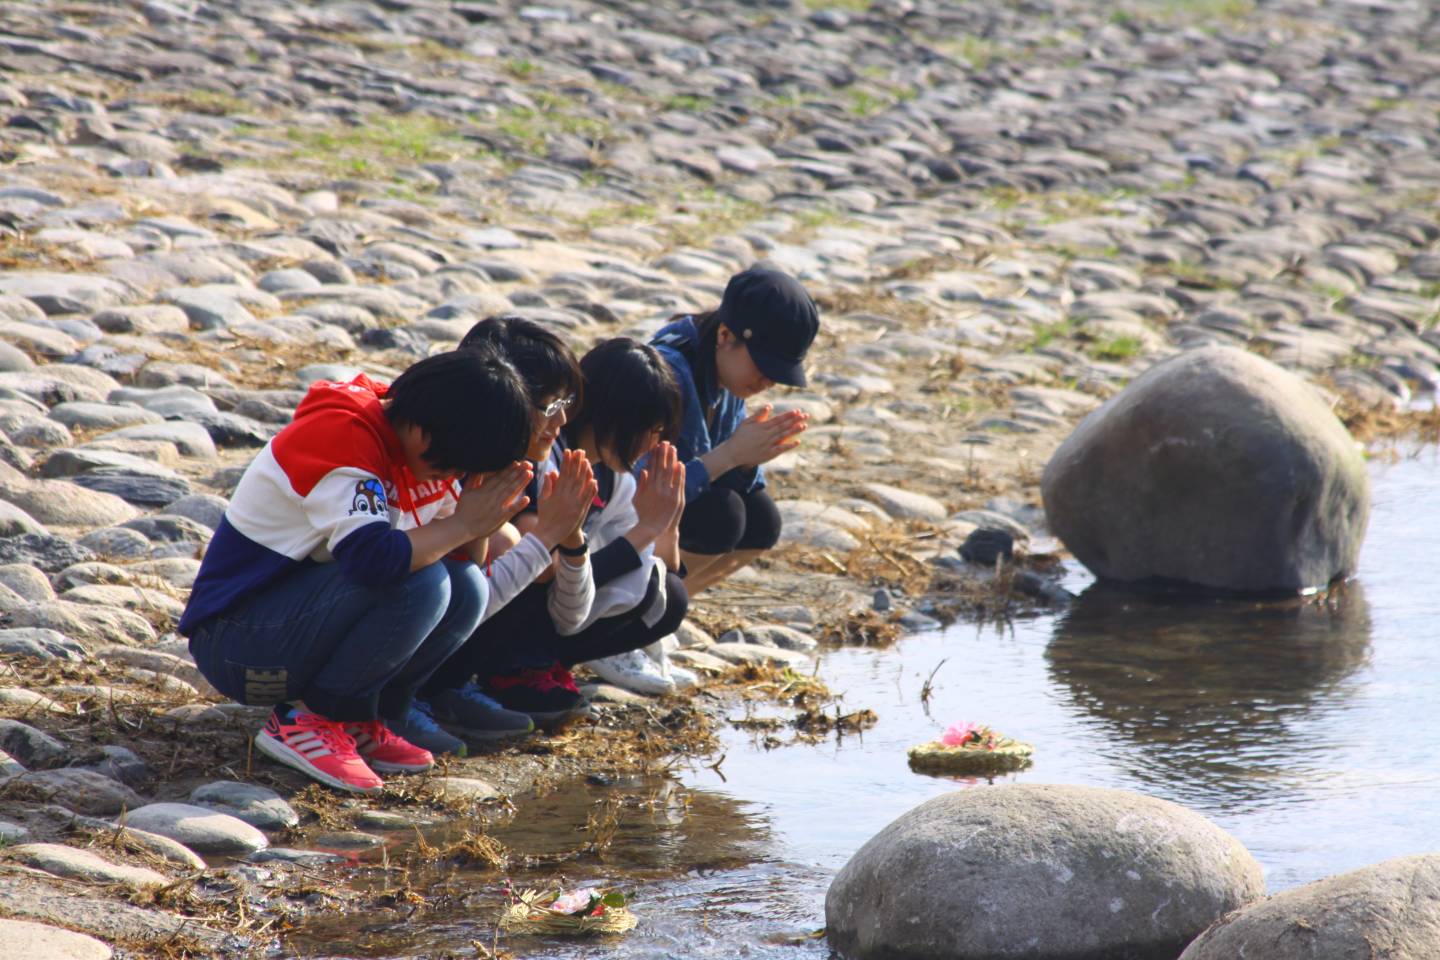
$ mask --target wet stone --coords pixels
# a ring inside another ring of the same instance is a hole
[[[444,776],[437,776],[426,781],[423,788],[427,793],[444,800],[486,801],[500,798],[500,792],[491,784],[482,780],[471,778]]]
[[[283,847],[271,847],[250,853],[246,858],[249,863],[286,863],[307,866],[318,866],[346,862],[350,859],[343,855],[325,851],[307,850]]]
[[[743,630],[745,641],[774,647],[793,652],[812,652],[818,645],[815,639],[796,629],[776,624],[747,625]]]
[[[235,817],[263,830],[277,830],[292,827],[299,823],[299,814],[277,793],[261,786],[231,781],[217,781],[197,787],[189,796],[191,802]]]
[[[357,850],[370,849],[381,846],[385,843],[383,838],[357,831],[332,831],[318,834],[311,839],[318,847],[340,850]]]
[[[204,807],[181,803],[157,803],[130,810],[123,825],[166,836],[200,853],[224,853],[247,854],[268,846],[268,840],[258,829],[236,818]]]

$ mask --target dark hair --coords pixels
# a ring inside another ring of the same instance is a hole
[[[577,404],[583,400],[583,377],[574,353],[555,333],[536,322],[517,315],[490,316],[476,323],[461,340],[459,346],[467,349],[480,344],[489,344],[497,348],[519,370],[529,389],[533,406],[540,406],[548,398],[557,395],[575,395]]]
[[[719,309],[696,314],[677,314],[670,319],[670,323],[689,318],[693,322],[697,330],[695,354],[692,366],[698,375],[712,382],[716,375],[716,357],[718,342],[718,330],[723,325]]]
[[[662,440],[672,440],[677,436],[681,420],[681,399],[679,387],[669,366],[654,348],[637,340],[622,337],[603,341],[590,350],[579,362],[585,379],[587,401],[566,429],[569,437],[578,437],[587,426],[592,430],[596,444],[612,451],[628,470],[645,451],[639,448],[646,434],[659,427]]]
[[[525,382],[515,367],[493,347],[483,345],[431,356],[408,367],[387,390],[387,417],[394,426],[409,424],[426,432],[430,441],[422,457],[436,469],[459,474],[492,472],[523,458],[531,438],[533,406]]]

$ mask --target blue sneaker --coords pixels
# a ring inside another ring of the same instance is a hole
[[[534,723],[527,714],[509,710],[483,692],[472,680],[460,688],[440,691],[431,697],[430,704],[438,721],[449,730],[468,739],[487,740],[526,735],[534,731]]]
[[[438,725],[434,717],[431,704],[415,698],[410,709],[403,719],[387,719],[386,724],[391,731],[416,746],[422,747],[434,755],[449,754],[458,757],[465,757],[467,750],[466,744],[461,740],[449,734]]]

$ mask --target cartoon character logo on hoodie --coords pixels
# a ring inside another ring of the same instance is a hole
[[[387,513],[387,504],[384,490],[382,484],[376,478],[363,479],[356,483],[351,507],[349,511],[349,515],[364,514],[379,517]]]

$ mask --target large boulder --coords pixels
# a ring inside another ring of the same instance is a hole
[[[1056,451],[1042,477],[1042,495],[1051,528],[1078,559],[1100,578],[1131,582],[1168,581],[1246,593],[1292,592],[1322,585],[1354,569],[1368,518],[1369,490],[1363,458],[1343,425],[1307,384],[1261,357],[1226,346],[1189,351],[1156,365],[1084,420]]]
[[[1184,951],[1179,960],[1231,960],[1238,957],[1256,957],[1268,960],[1344,960],[1359,957],[1427,958],[1440,956],[1440,854],[1428,854],[1391,860],[1292,889],[1242,910],[1207,930]]]
[[[998,960],[1011,957],[1042,960],[1173,960],[1186,944],[1219,917],[1264,895],[1260,866],[1238,841],[1200,816],[1172,803],[1120,790],[1072,786],[1022,784],[979,788],[938,796],[903,815],[865,844],[836,876],[826,898],[827,931],[833,947],[852,960]]]

